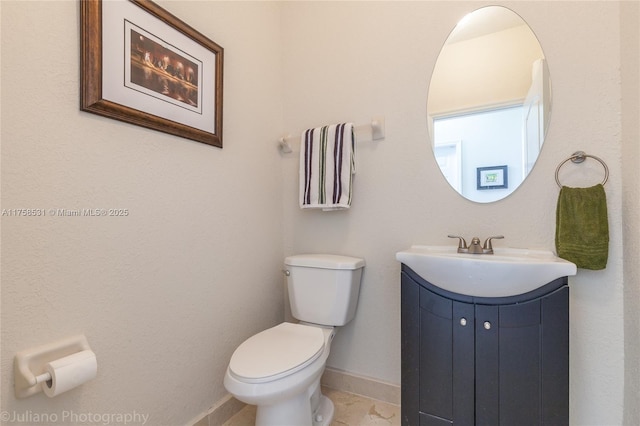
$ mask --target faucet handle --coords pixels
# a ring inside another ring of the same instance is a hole
[[[466,241],[463,237],[459,236],[452,235],[448,235],[449,238],[457,238],[459,241],[458,247],[458,251],[460,251],[462,249],[468,249]]]
[[[493,236],[486,239],[483,246],[483,250],[490,250],[492,254],[493,250],[491,239],[502,239],[505,237],[501,235],[497,236]]]

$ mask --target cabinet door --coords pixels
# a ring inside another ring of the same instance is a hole
[[[498,306],[486,305],[476,305],[475,310],[476,319],[475,324],[476,341],[475,346],[476,377],[475,398],[476,425],[489,425],[494,426],[500,424],[499,401],[499,337]]]
[[[430,422],[426,419],[421,419],[421,424],[434,425],[440,424],[436,419],[445,419],[450,422],[453,418],[453,345],[452,300],[437,295],[422,288],[420,294],[420,367],[419,378],[420,382],[419,395],[419,408],[421,412],[436,418]]]
[[[568,288],[564,287],[544,297],[522,303],[494,306],[476,305],[476,425],[563,425],[569,423],[568,412]]]
[[[420,295],[420,367],[419,405],[421,413],[420,426],[452,425],[474,425],[474,308],[472,304],[456,302],[421,288]]]
[[[569,425],[569,287],[563,287],[541,300],[542,344],[541,354],[542,358],[541,386],[542,410],[542,425]]]
[[[541,363],[541,343],[540,300],[535,300],[527,303],[500,306],[476,305],[476,425],[541,425],[540,381]]]
[[[543,349],[541,318],[541,303],[540,298],[532,301],[520,304],[500,306],[499,311],[499,380],[500,424],[507,425],[517,424],[522,426],[542,424],[541,413],[541,384],[542,360],[541,354]]]
[[[474,305],[469,303],[453,302],[453,424],[457,426],[475,425],[475,356],[475,322]]]
[[[419,298],[420,286],[403,272],[401,278],[401,361],[401,400],[402,426],[419,426],[419,382],[420,320]]]

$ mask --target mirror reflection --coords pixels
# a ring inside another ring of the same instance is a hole
[[[429,130],[436,160],[445,178],[455,190],[469,200],[482,203],[497,201],[511,194],[525,179],[535,164],[543,144],[551,113],[551,84],[547,66],[542,49],[536,37],[525,21],[513,11],[501,6],[487,6],[470,13],[459,22],[447,39],[438,57],[430,83],[427,104]]]

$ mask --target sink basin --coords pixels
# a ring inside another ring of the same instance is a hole
[[[457,246],[432,246],[414,245],[409,249],[396,253],[396,259],[410,268],[428,282],[445,290],[465,295],[481,297],[502,297],[519,295],[532,291],[560,277],[575,275],[577,271],[576,265],[556,256],[551,251],[508,248],[494,248],[494,255],[457,253]]]

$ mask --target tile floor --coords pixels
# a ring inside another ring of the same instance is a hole
[[[384,402],[371,399],[358,395],[323,387],[323,393],[333,401],[335,409],[334,418],[330,426],[366,426],[373,425],[396,426],[401,424],[400,411],[400,406]],[[229,420],[222,426],[253,426],[255,422],[255,406],[247,406]]]

